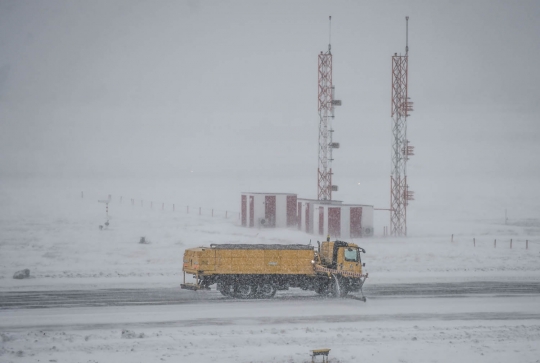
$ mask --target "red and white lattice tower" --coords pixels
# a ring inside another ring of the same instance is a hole
[[[392,106],[391,110],[393,139],[392,148],[392,164],[390,196],[390,234],[393,236],[407,236],[407,225],[406,221],[408,200],[413,200],[413,192],[408,190],[406,166],[409,156],[413,155],[414,147],[409,145],[407,138],[407,118],[412,110],[412,102],[409,101],[408,92],[408,21],[409,17],[407,15],[406,20],[406,48],[405,55],[397,55],[396,52],[392,58]]]
[[[337,186],[332,186],[332,149],[339,148],[339,144],[332,141],[333,132],[331,122],[334,117],[334,106],[341,105],[341,101],[334,99],[334,87],[332,81],[332,60],[331,45],[330,42],[326,53],[321,52],[318,57],[318,102],[319,124],[318,174],[318,200],[332,200],[332,191],[337,191]]]

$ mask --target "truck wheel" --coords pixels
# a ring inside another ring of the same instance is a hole
[[[223,296],[231,296],[233,295],[232,286],[229,284],[220,283],[218,287],[218,289]]]
[[[259,297],[267,299],[275,296],[277,290],[276,287],[269,283],[264,283],[266,284],[259,285],[258,288],[258,293]]]
[[[256,290],[255,286],[247,284],[242,284],[244,285],[236,285],[234,291],[236,297],[246,299],[254,297]]]
[[[315,288],[315,292],[320,295],[323,296],[327,296],[329,294],[329,290],[327,285],[319,285]]]
[[[348,279],[345,281],[341,281],[340,288],[341,286],[341,293],[340,297],[342,298],[346,297],[351,290],[351,286]]]
[[[349,291],[348,292],[347,285],[341,285],[340,288],[340,292],[339,297],[342,298],[343,298],[347,296]]]

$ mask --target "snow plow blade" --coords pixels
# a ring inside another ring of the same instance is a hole
[[[210,290],[210,288],[208,287],[202,287],[198,285],[190,283],[180,284],[181,289],[194,290],[194,291],[201,290]]]
[[[367,301],[367,298],[364,296],[360,297],[352,295],[347,295],[346,298],[357,300],[365,302]]]

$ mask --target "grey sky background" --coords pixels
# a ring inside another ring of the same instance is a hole
[[[390,169],[390,113],[391,55],[405,49],[405,16],[409,15],[409,91],[415,110],[409,119],[408,135],[417,152],[408,164],[409,175],[426,178],[462,177],[479,178],[509,177],[535,179],[540,175],[540,1],[528,1],[85,1],[0,1],[0,175],[121,176],[183,176],[192,170],[200,175],[299,176],[316,176],[318,135],[317,94],[317,55],[328,48],[328,16],[332,14],[332,46],[336,97],[344,102],[336,111],[334,139],[342,144],[335,154],[334,177],[372,177],[387,181]]]

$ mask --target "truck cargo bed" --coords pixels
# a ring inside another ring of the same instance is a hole
[[[185,254],[183,267],[186,272],[200,275],[223,274],[249,274],[314,275],[313,263],[314,259],[314,250],[313,246],[294,244],[296,245],[284,245],[274,244],[270,245],[256,244],[213,244],[210,248],[204,247],[188,249]]]

